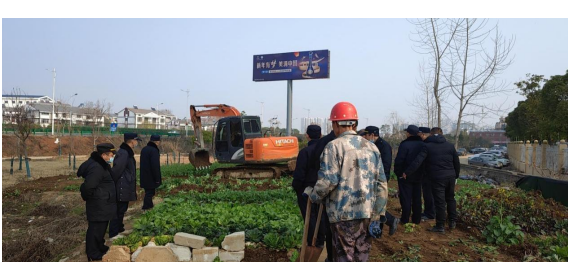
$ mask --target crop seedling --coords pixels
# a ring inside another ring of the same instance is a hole
[[[482,233],[486,239],[488,243],[493,244],[502,245],[500,244],[514,245],[519,244],[524,238],[524,234],[521,230],[520,226],[513,224],[512,219],[514,218],[511,216],[507,216],[505,219],[502,215],[502,210],[499,211],[499,216],[493,216],[490,221],[488,226],[486,228]]]

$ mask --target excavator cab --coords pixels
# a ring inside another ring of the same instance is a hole
[[[245,163],[244,150],[244,143],[246,139],[258,138],[262,137],[260,121],[260,118],[256,116],[244,116],[240,117],[227,117],[219,120],[214,135],[215,157],[219,162],[226,163]]]

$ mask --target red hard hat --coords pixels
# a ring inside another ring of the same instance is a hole
[[[348,102],[339,102],[332,108],[330,118],[331,121],[337,121],[354,120],[358,120],[358,116],[357,111],[354,105]]]

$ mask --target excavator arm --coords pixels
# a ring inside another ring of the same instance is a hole
[[[231,106],[223,104],[209,104],[207,105],[190,105],[190,111],[191,121],[193,126],[196,138],[200,146],[199,148],[192,151],[190,155],[190,162],[196,167],[204,167],[210,165],[209,156],[209,151],[204,148],[204,143],[201,119],[201,117],[220,117],[241,116],[239,110]],[[203,110],[197,110],[197,108],[207,108]]]

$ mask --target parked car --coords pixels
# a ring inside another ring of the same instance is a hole
[[[492,154],[500,158],[504,158],[506,157],[506,153],[502,151],[498,150],[492,150],[482,153],[485,154]]]
[[[486,158],[492,160],[496,160],[502,163],[503,166],[507,166],[510,165],[510,161],[502,156],[497,156],[496,153],[490,152],[486,152],[478,155],[478,157],[481,157]]]
[[[464,148],[459,148],[457,151],[458,156],[463,156],[467,155],[467,150]]]
[[[490,167],[499,168],[499,169],[503,167],[502,163],[496,160],[487,158],[485,157],[476,156],[468,159],[468,164],[471,165],[477,165],[485,167]]]
[[[474,148],[469,151],[473,154],[477,154],[482,153],[487,151],[487,149],[485,148]]]

